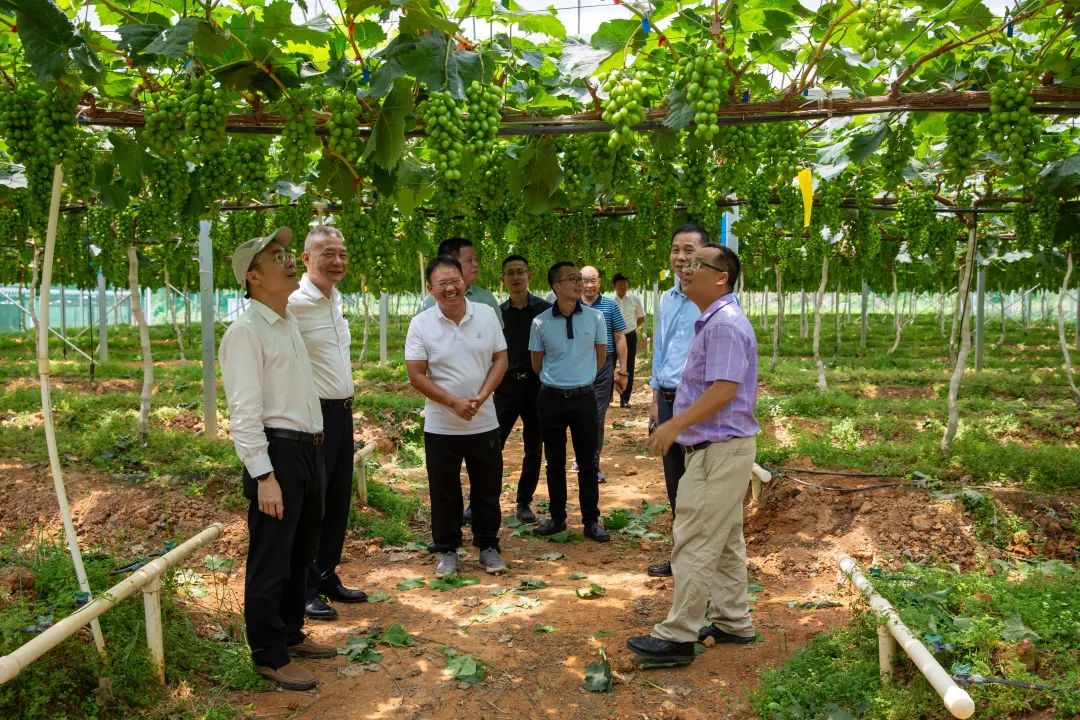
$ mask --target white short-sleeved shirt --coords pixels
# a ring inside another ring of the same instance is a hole
[[[425,360],[428,364],[428,376],[439,386],[452,394],[465,397],[477,395],[492,365],[494,354],[508,348],[499,320],[492,307],[466,300],[466,312],[459,325],[445,317],[437,305],[418,313],[410,322],[405,345],[405,360]],[[493,399],[489,396],[472,420],[464,420],[446,406],[427,398],[425,406],[425,432],[450,435],[478,434],[496,429],[498,425]]]
[[[306,274],[300,279],[300,286],[289,298],[288,308],[296,318],[302,336],[309,353],[316,388],[321,399],[333,400],[351,398],[354,392],[350,354],[351,340],[350,328],[343,314],[343,303],[341,294],[336,288],[332,289],[331,297],[327,298]]]

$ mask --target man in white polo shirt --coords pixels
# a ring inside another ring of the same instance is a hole
[[[351,333],[343,312],[342,296],[335,286],[344,278],[348,262],[348,255],[341,232],[333,226],[321,225],[311,230],[306,237],[302,259],[307,270],[300,280],[299,287],[289,298],[289,310],[295,315],[311,360],[314,380],[321,406],[325,439],[323,452],[326,470],[325,504],[315,560],[310,567],[305,615],[310,619],[335,620],[338,612],[322,599],[321,595],[338,602],[359,603],[367,599],[363,591],[346,587],[335,572],[341,557],[352,495],[354,439],[352,407],[354,388],[350,355]]]
[[[431,506],[432,548],[440,554],[435,575],[442,577],[458,572],[457,548],[461,547],[463,500],[460,476],[462,461],[466,465],[471,491],[473,543],[480,549],[480,563],[490,573],[504,573],[507,567],[499,555],[498,532],[501,521],[499,502],[502,478],[502,456],[499,426],[492,397],[507,368],[506,342],[496,313],[489,306],[467,300],[460,262],[450,257],[437,257],[426,268],[427,288],[436,301],[434,306],[417,314],[410,322],[405,345],[405,356],[410,383],[427,398],[425,409],[425,456]]]

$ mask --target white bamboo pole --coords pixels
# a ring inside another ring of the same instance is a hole
[[[1070,250],[1066,255],[1066,271],[1057,301],[1057,321],[1060,346],[1064,357],[1064,369],[1071,395],[1075,403],[1080,407],[1080,393],[1074,380],[1070,353],[1065,334],[1064,305],[1064,299],[1067,293],[1068,284],[1073,270],[1073,254]]]
[[[215,329],[216,307],[214,303],[213,255],[210,234],[210,221],[203,220],[199,222],[199,271],[201,316],[202,371],[204,420],[204,434],[209,437],[217,437],[216,404],[217,400],[215,363]]]
[[[376,443],[370,442],[359,450],[355,452],[353,460],[357,475],[357,480],[358,484],[357,489],[358,503],[362,506],[367,506],[368,502],[365,462],[366,458],[376,450]]]
[[[379,300],[379,353],[380,363],[386,363],[388,359],[388,335],[389,313],[389,298],[386,292],[381,292]]]
[[[169,315],[177,342],[181,362],[186,361],[185,352],[185,343],[183,334],[179,326],[176,310],[174,294],[170,280],[167,266],[164,270],[164,289],[167,303],[169,310]]]
[[[901,339],[902,329],[900,303],[900,294],[898,290],[898,283],[895,262],[891,270],[893,290],[894,312],[894,326],[895,336],[893,344],[886,353],[890,357],[898,348]]]
[[[941,441],[942,453],[948,453],[957,429],[958,419],[958,395],[968,356],[971,348],[970,328],[971,306],[969,292],[977,244],[977,224],[973,219],[969,232],[967,250],[960,287],[958,289],[958,297],[963,300],[960,312],[960,344],[957,352],[954,369],[951,377],[948,396],[948,415],[946,428]]]
[[[58,164],[54,169],[52,189],[46,236],[46,243],[38,309],[41,315],[37,323],[38,368],[40,381],[43,420],[52,475],[59,508],[80,591],[89,595],[91,591],[82,558],[68,502],[59,456],[51,404],[49,359],[48,354],[49,298],[63,176],[62,166]],[[105,654],[104,639],[99,625],[95,620],[91,625],[92,633],[99,653]]]
[[[99,321],[99,336],[98,357],[101,362],[106,362],[108,358],[108,320],[107,297],[107,287],[105,278],[102,271],[99,268],[97,278]]]
[[[980,266],[977,271],[976,278],[976,302],[975,355],[975,373],[981,372],[983,363],[985,336],[985,318],[986,312],[985,293],[986,271],[984,266]]]
[[[167,553],[137,570],[92,601],[22,645],[9,654],[0,658],[0,684],[10,681],[34,661],[61,643],[87,624],[96,625],[98,617],[137,591],[145,587],[198,549],[218,538],[223,533],[224,527],[221,523],[215,523]],[[159,621],[155,628],[148,622],[147,633],[156,633],[159,639],[152,641],[160,646],[161,626]]]
[[[943,700],[945,706],[955,718],[965,719],[974,715],[975,705],[968,693],[959,687],[920,641],[916,639],[890,603],[878,593],[862,574],[854,560],[844,553],[836,555],[840,569],[867,600],[874,613],[884,621],[887,632],[905,652]],[[888,660],[890,676],[892,655],[888,648],[879,649],[879,659],[883,664]]]
[[[142,588],[144,605],[144,615],[147,632],[147,643],[154,678],[158,685],[163,685],[165,681],[165,668],[160,597],[160,575],[156,575]]]
[[[861,353],[865,351],[867,343],[868,327],[869,286],[864,278],[861,282],[861,310],[860,333],[859,345]]]
[[[828,279],[829,257],[826,253],[822,262],[821,280],[815,297],[814,308],[813,353],[817,374],[817,386],[819,391],[823,393],[827,391],[827,385],[823,363],[820,351],[821,327],[821,312]]]
[[[774,263],[773,267],[775,275],[776,283],[777,311],[774,317],[774,322],[772,340],[772,355],[770,367],[770,371],[775,371],[779,358],[780,336],[782,331],[784,296],[783,297],[782,271],[779,263]]]
[[[141,351],[143,363],[143,383],[140,398],[140,411],[137,422],[137,432],[140,440],[145,442],[149,432],[149,419],[151,407],[151,396],[154,380],[154,373],[148,323],[143,311],[138,281],[138,258],[134,243],[128,246],[128,257],[130,296],[132,300],[131,307],[133,318],[139,329]]]
[[[362,329],[362,341],[359,359],[359,365],[364,366],[369,337],[370,317],[367,289],[367,279],[366,274],[362,273],[360,275],[361,295],[364,319]]]

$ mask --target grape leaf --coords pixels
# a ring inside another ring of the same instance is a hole
[[[367,603],[393,602],[393,597],[384,591],[375,591],[368,594],[367,599]]]
[[[412,645],[414,641],[413,637],[407,633],[400,624],[391,624],[379,637],[377,642],[394,647],[403,647]]]
[[[426,580],[421,577],[417,577],[413,578],[408,578],[397,583],[396,588],[401,591],[406,591],[422,587],[426,584]]]
[[[601,692],[610,693],[613,689],[613,677],[610,664],[605,657],[601,662],[589,663],[586,665],[584,681],[582,687],[586,690],[592,692]]]
[[[605,59],[611,54],[609,51],[598,49],[589,44],[574,38],[565,41],[558,65],[559,72],[569,80],[573,80],[591,76]]]
[[[393,170],[401,157],[405,144],[405,131],[406,117],[413,112],[412,83],[408,78],[399,78],[393,82],[393,89],[384,99],[363,154],[364,159],[371,157],[378,166],[386,170]]]
[[[456,654],[448,657],[443,673],[458,680],[471,684],[481,681],[486,677],[486,666],[472,655],[468,654],[460,655]]]
[[[163,55],[175,58],[183,57],[199,28],[205,21],[200,18],[192,17],[186,17],[179,20],[173,27],[165,29],[141,50],[144,54]]]
[[[89,81],[96,81],[104,69],[98,57],[64,12],[49,0],[20,0],[16,17],[16,24],[26,59],[40,82],[56,81],[71,69],[80,70]]]
[[[595,583],[591,583],[588,587],[580,587],[576,589],[576,593],[579,598],[586,599],[600,597],[606,594],[606,589],[603,587]]]
[[[368,664],[378,662],[381,658],[381,654],[372,647],[369,639],[362,637],[349,637],[344,646],[338,650],[338,654],[346,656],[350,662],[355,662],[364,664]]]
[[[447,591],[478,584],[480,579],[472,576],[466,575],[451,574],[443,578],[440,578],[432,582],[429,586],[430,589],[442,591]]]

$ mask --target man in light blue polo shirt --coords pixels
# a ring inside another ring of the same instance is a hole
[[[599,493],[595,458],[597,414],[593,388],[596,371],[604,365],[607,351],[607,328],[603,314],[581,304],[582,276],[572,262],[558,262],[548,272],[548,281],[557,298],[553,307],[540,313],[532,322],[529,345],[533,369],[540,378],[541,384],[538,399],[538,410],[547,468],[550,518],[533,531],[540,536],[554,535],[566,529],[566,433],[569,429],[578,464],[579,501],[585,536],[598,542],[607,542],[611,538],[600,522]]]

